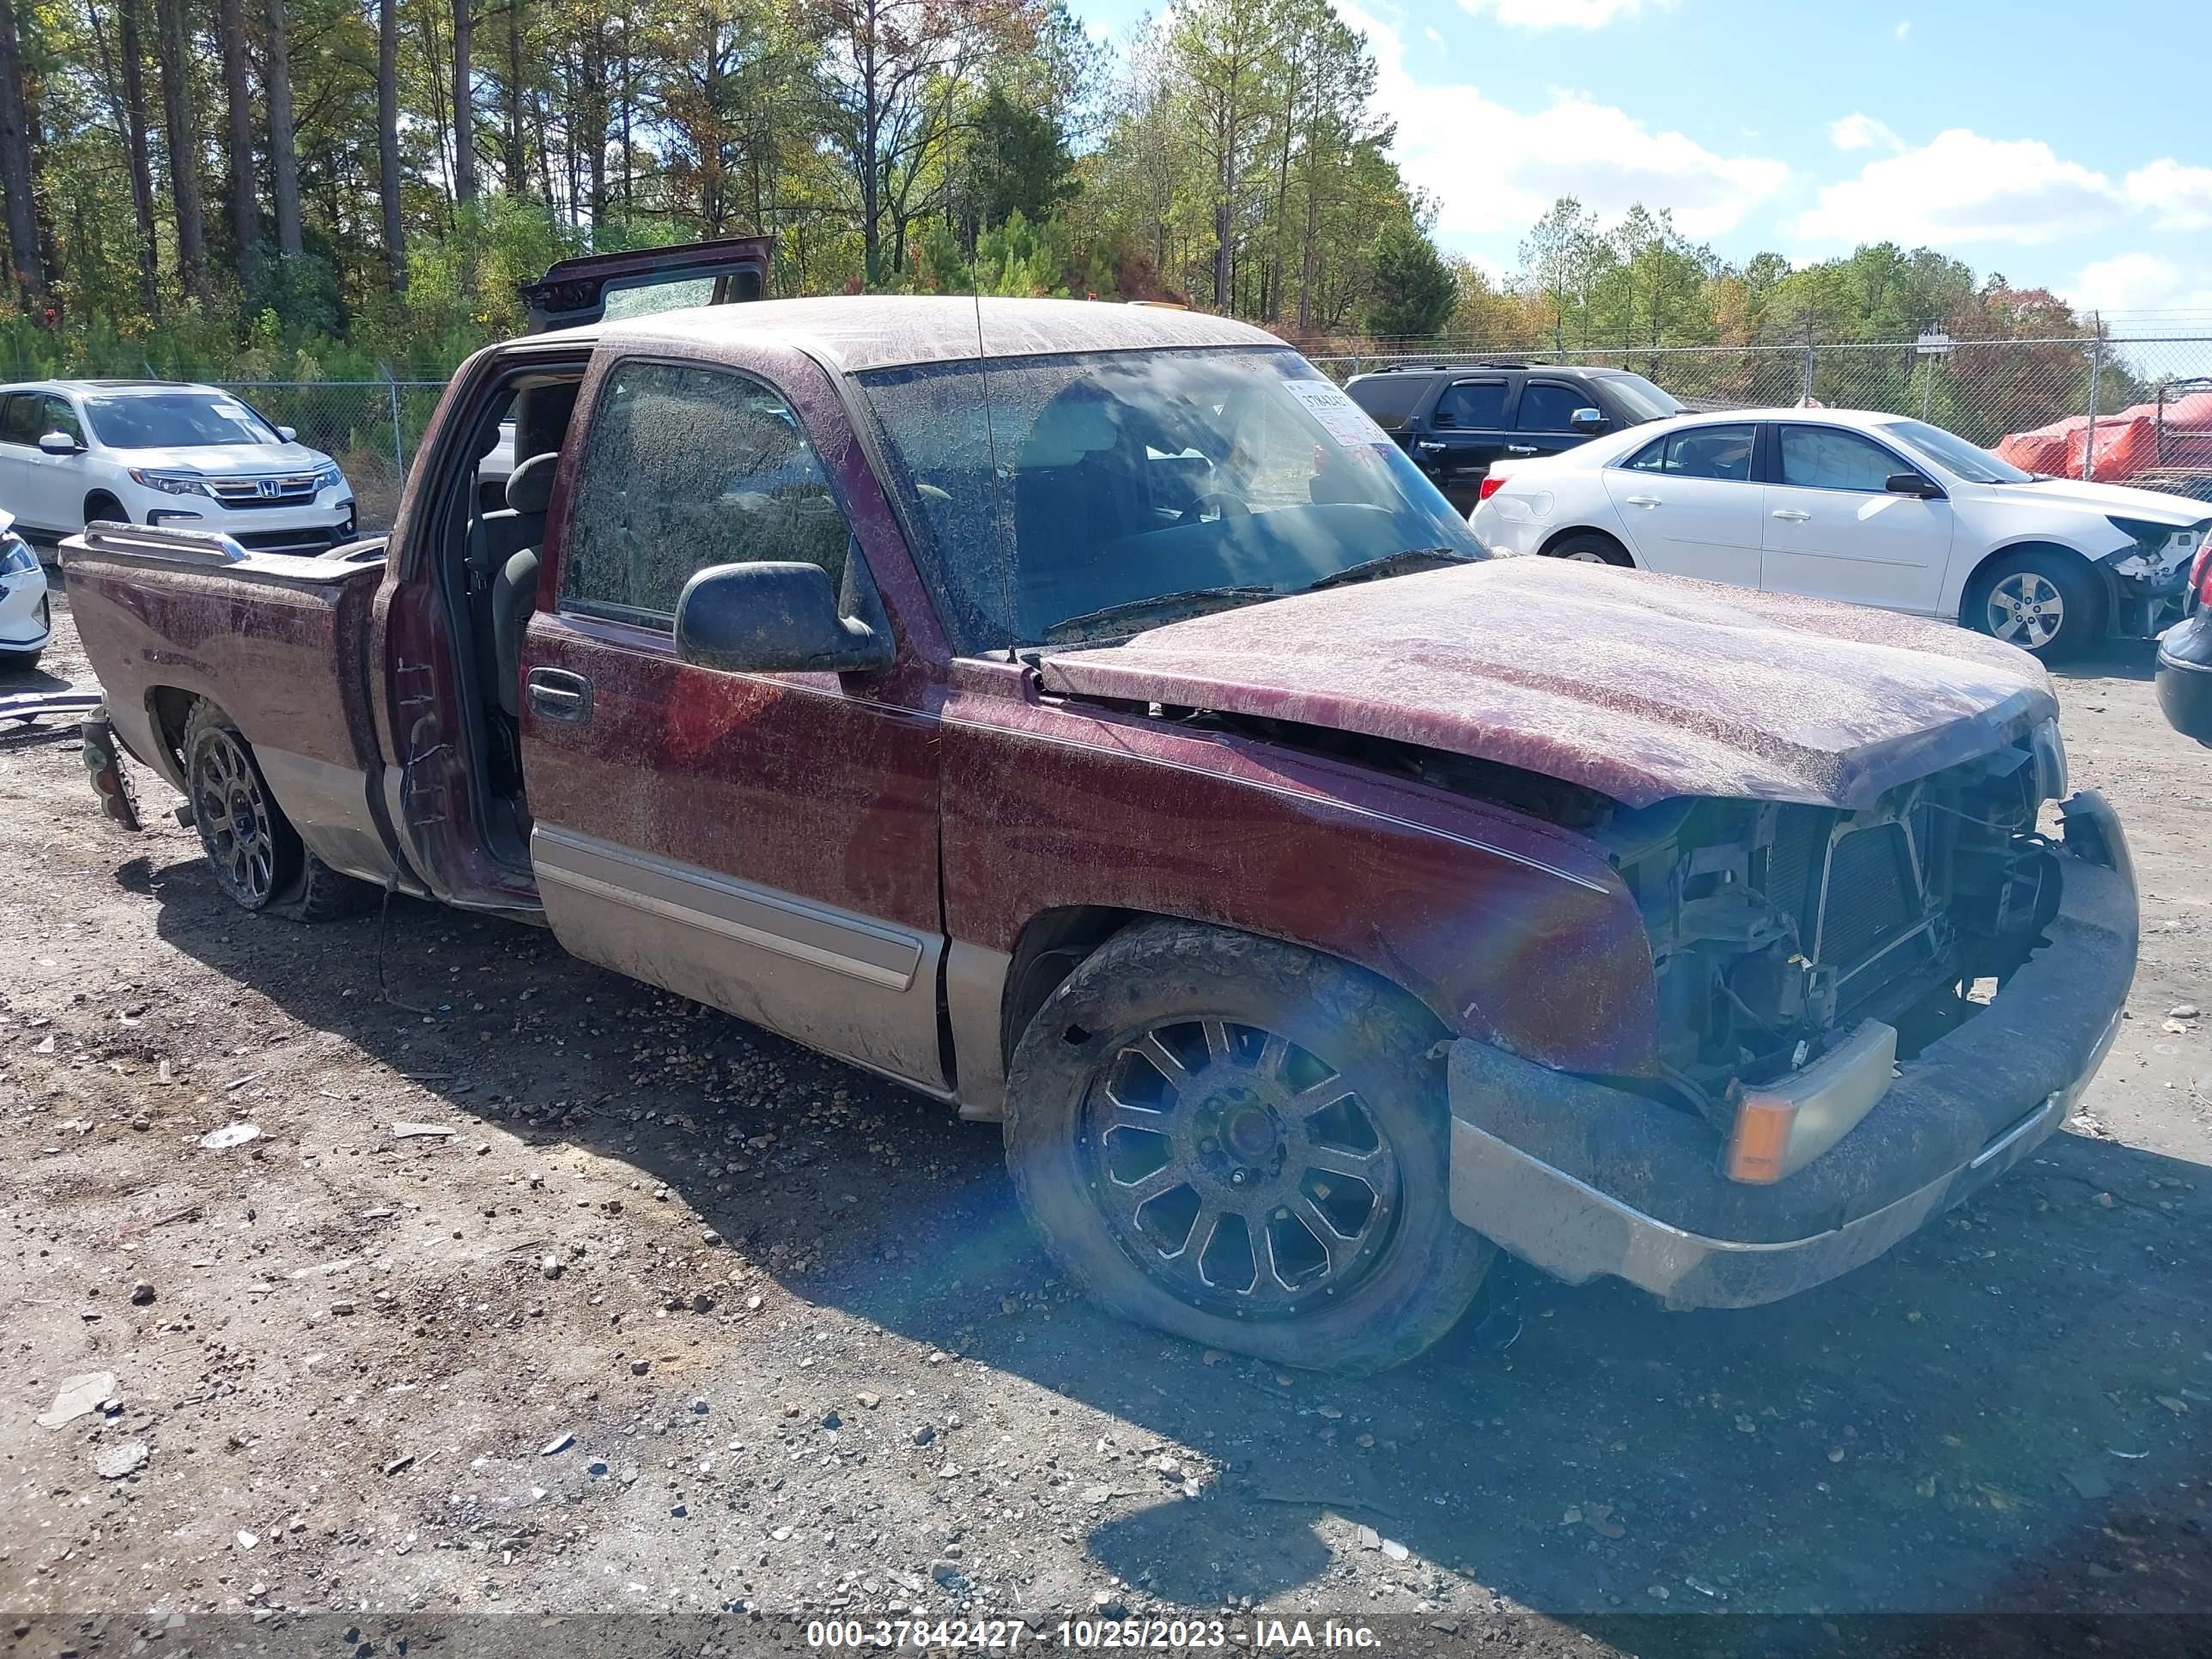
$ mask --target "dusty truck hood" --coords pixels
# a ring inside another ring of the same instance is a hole
[[[1867,807],[1892,787],[1990,750],[2057,713],[2046,674],[2026,653],[1960,629],[1875,611],[1604,567],[1540,559],[1504,559],[1295,597],[1157,628],[1115,647],[1048,651],[1039,661],[1049,692],[1188,706],[1339,729],[1498,762],[1583,785],[1634,806],[1685,794]]]

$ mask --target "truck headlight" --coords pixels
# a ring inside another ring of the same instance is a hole
[[[212,496],[201,476],[194,473],[167,472],[133,468],[128,472],[131,479],[144,487],[171,495]]]
[[[1823,1059],[1784,1079],[1743,1091],[1735,1102],[1735,1117],[1723,1158],[1722,1172],[1729,1179],[1745,1184],[1770,1184],[1788,1176],[1832,1147],[1865,1117],[1887,1093],[1896,1071],[1897,1031],[1887,1024],[1868,1020]]]
[[[2063,744],[2056,717],[2039,723],[2033,731],[2031,743],[2039,799],[2065,799],[2069,793],[2069,773]]]

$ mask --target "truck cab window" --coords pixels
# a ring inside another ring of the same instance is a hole
[[[811,443],[787,402],[769,386],[732,371],[638,361],[616,367],[587,432],[562,564],[559,600],[562,608],[667,628],[685,581],[700,569],[726,563],[794,561],[817,564],[842,591],[850,530]]]

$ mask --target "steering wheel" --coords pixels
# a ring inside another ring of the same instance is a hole
[[[1248,501],[1223,491],[1213,491],[1196,496],[1192,504],[1193,509],[1200,520],[1210,516],[1217,519],[1252,515]]]

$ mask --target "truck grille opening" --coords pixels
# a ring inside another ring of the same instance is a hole
[[[2057,898],[2050,849],[2034,832],[2039,800],[2032,753],[2024,743],[1899,788],[1867,811],[1848,812],[1807,805],[1712,801],[1666,804],[1618,820],[1604,833],[1621,848],[1616,862],[1644,909],[1659,980],[1662,1072],[1716,1098],[1733,1082],[1756,1083],[1802,1066],[1869,1018],[1896,1024],[1906,1054],[1972,1014],[1962,990],[1978,978],[2005,976],[2025,958]]]

